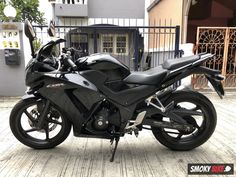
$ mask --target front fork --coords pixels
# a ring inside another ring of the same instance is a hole
[[[43,129],[44,125],[45,122],[50,108],[50,101],[48,100],[47,99],[44,108],[43,106],[42,113],[40,115],[38,122],[36,126],[37,128],[42,129]]]

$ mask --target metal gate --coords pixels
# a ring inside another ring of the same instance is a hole
[[[206,52],[211,53],[216,55],[211,59],[205,63],[205,67],[206,66],[210,68],[220,70],[221,72],[225,77],[224,83],[223,83],[225,88],[236,88],[236,27],[198,27],[197,32],[197,37],[198,53]],[[208,83],[207,79],[202,75],[194,75],[193,80],[193,84],[196,89],[206,88]]]
[[[66,47],[73,47],[77,49],[82,51],[85,55],[89,55],[95,53],[101,53],[106,52],[110,53],[126,65],[132,70],[136,70],[140,71],[148,69],[148,68],[157,66],[162,64],[166,59],[179,57],[180,26],[144,26],[137,26],[139,25],[130,26],[131,22],[130,23],[121,25],[117,24],[106,24],[106,20],[103,24],[97,24],[87,25],[83,25],[55,26],[56,36],[67,40],[65,43],[61,44],[61,48]],[[34,26],[38,37],[39,37],[44,44],[48,39],[47,30],[48,26]]]

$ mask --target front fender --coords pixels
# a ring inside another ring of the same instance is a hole
[[[59,108],[61,112],[62,110],[62,112],[69,120],[72,124],[73,126],[74,134],[78,136],[80,133],[81,126],[82,124],[81,122],[77,120],[75,116],[72,116],[63,110],[61,109],[60,108],[59,106],[52,102],[51,102],[53,105],[58,107],[58,110]],[[21,100],[34,99],[46,99],[48,98],[44,98],[36,95],[31,94],[27,94],[23,96],[22,95]]]
[[[36,98],[35,95],[31,94],[26,94],[20,98],[23,100],[29,99],[32,98]]]

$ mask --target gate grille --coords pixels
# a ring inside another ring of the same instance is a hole
[[[235,88],[236,86],[236,32],[236,28],[232,27],[198,27],[197,35],[198,53],[206,52],[211,53],[216,55],[211,59],[207,61],[204,65],[208,67],[213,69],[220,70],[221,72],[226,78],[224,82],[224,87],[229,88]],[[199,89],[206,88],[208,83],[207,79],[202,75],[194,75],[193,82],[194,88]]]

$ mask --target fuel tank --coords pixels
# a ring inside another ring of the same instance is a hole
[[[83,67],[86,70],[93,70],[101,72],[107,76],[107,80],[105,81],[113,81],[122,80],[130,74],[130,72],[129,68],[125,65],[109,54],[95,54],[79,59],[80,61],[82,60],[86,60],[86,61]]]

